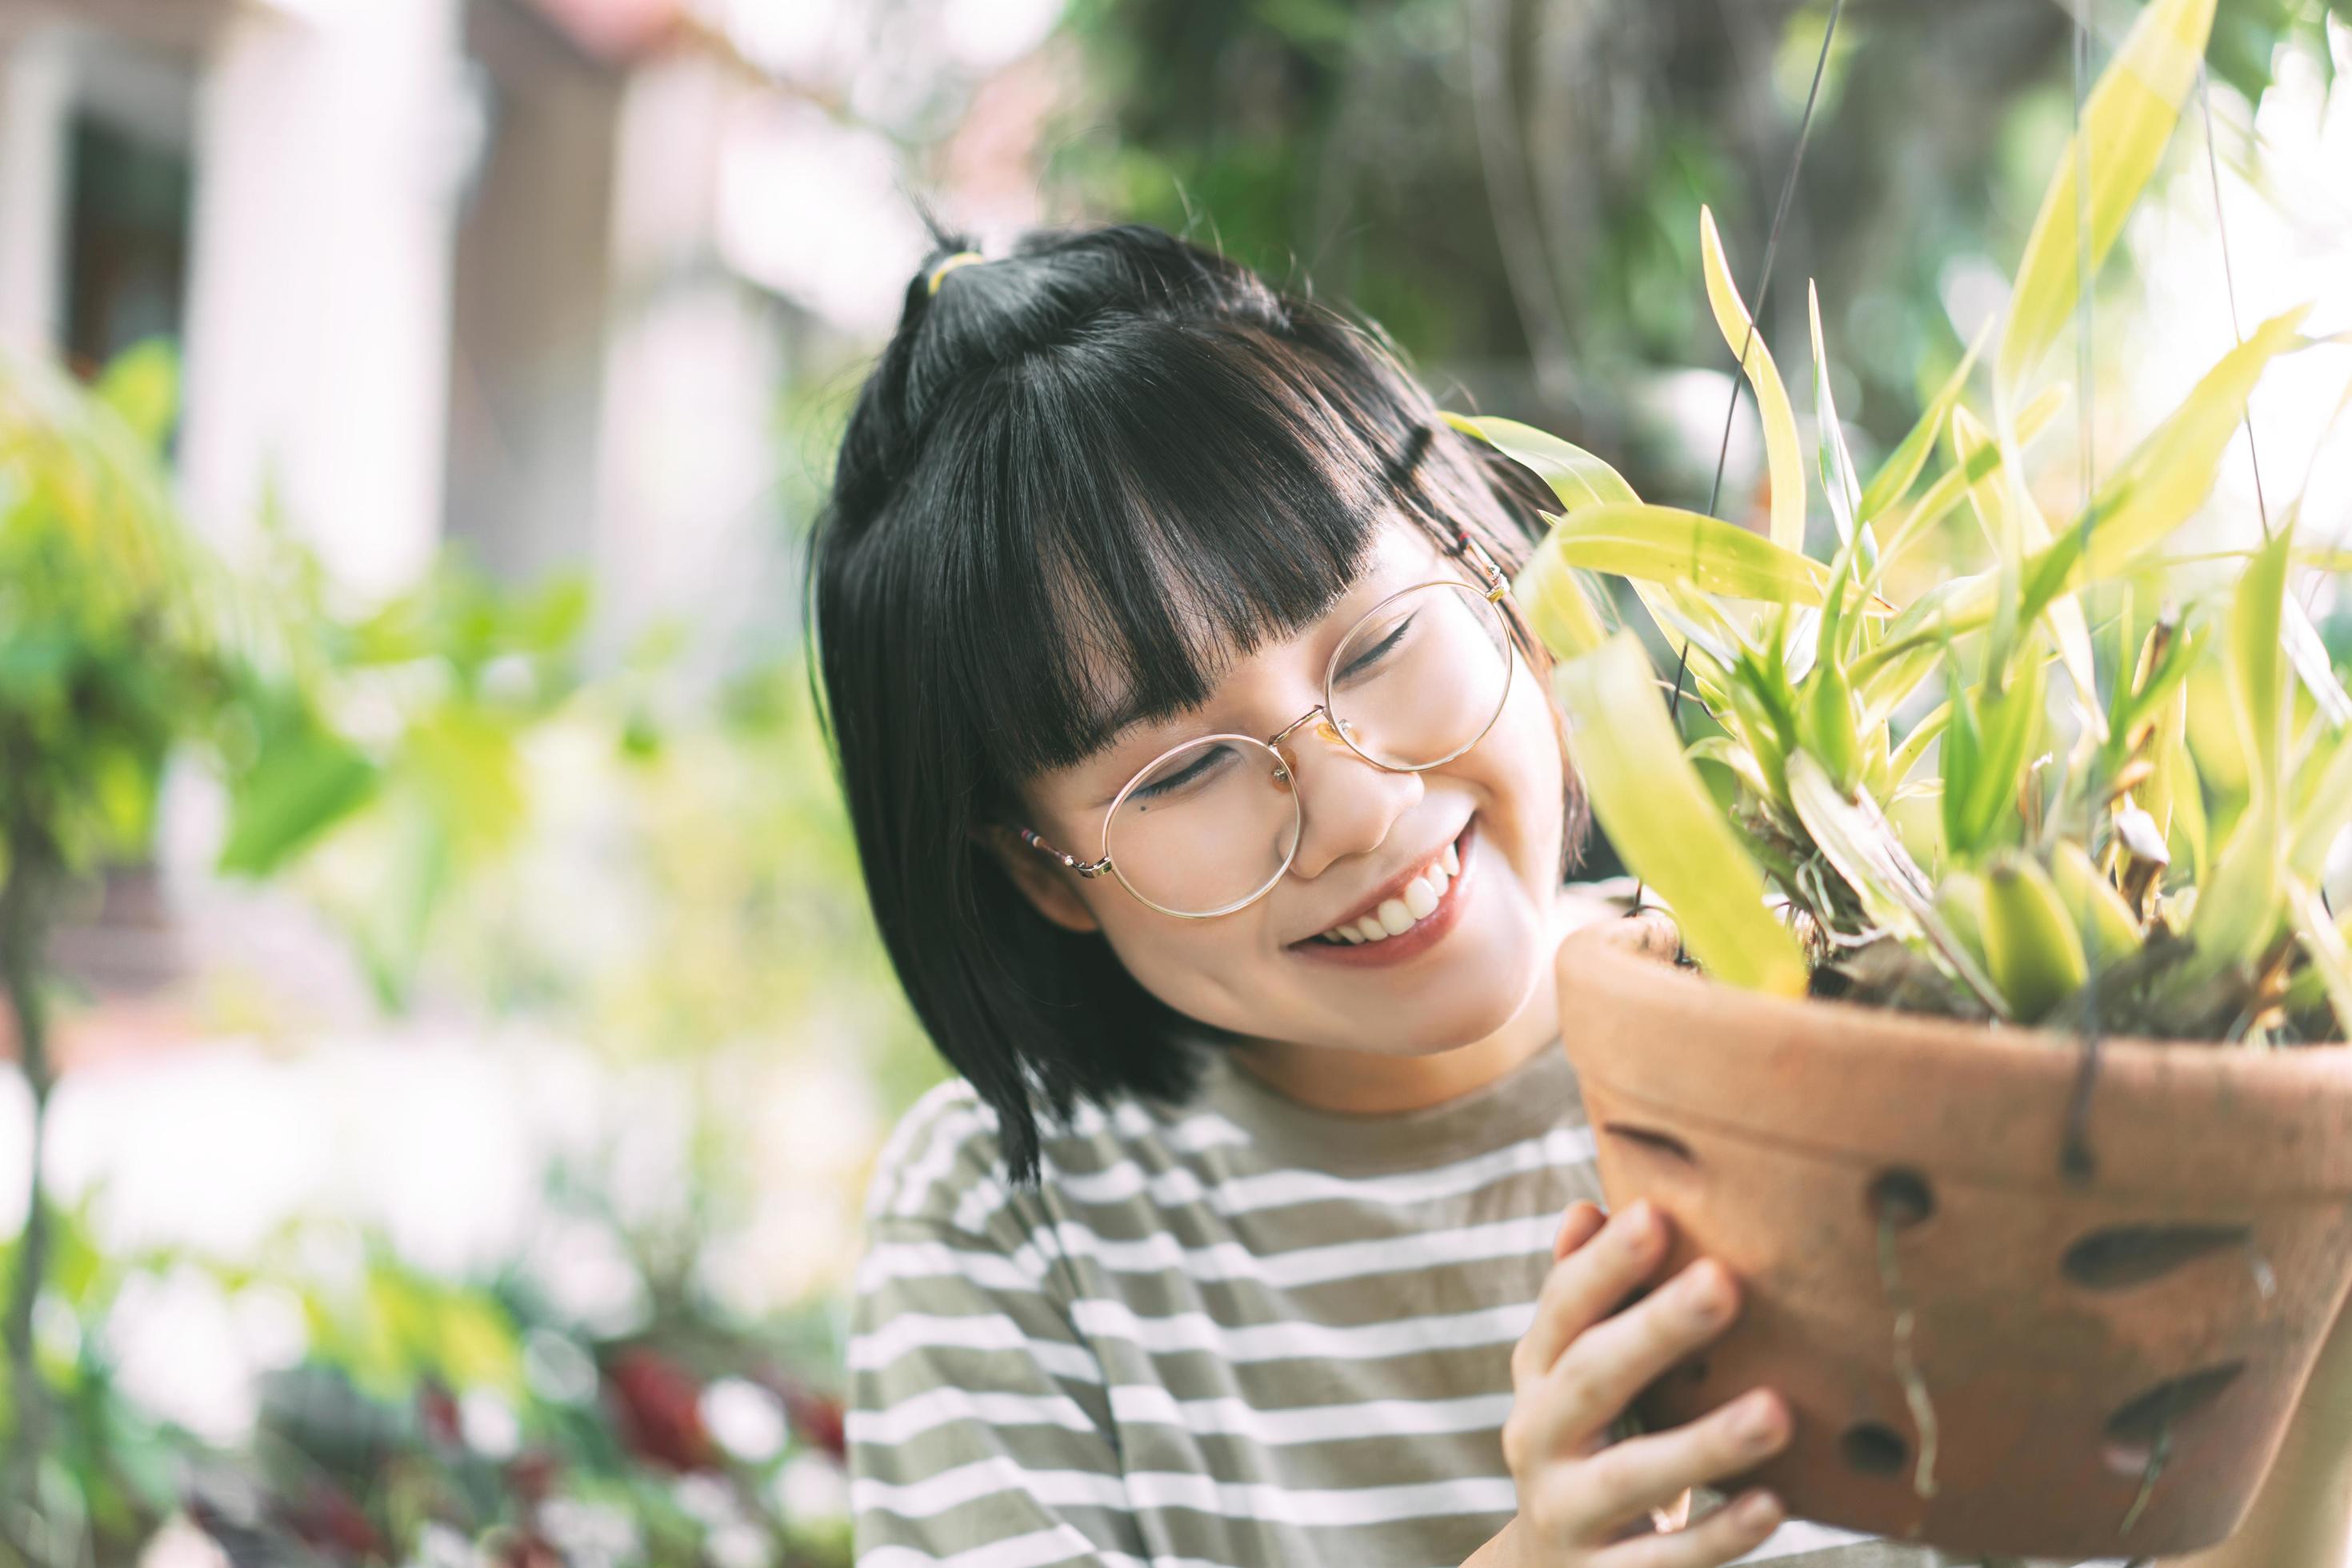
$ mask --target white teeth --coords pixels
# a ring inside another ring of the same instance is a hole
[[[1449,842],[1439,858],[1407,884],[1399,896],[1384,900],[1376,910],[1350,925],[1337,926],[1323,934],[1329,941],[1352,944],[1376,942],[1404,932],[1433,912],[1459,873],[1460,862],[1457,849]]]

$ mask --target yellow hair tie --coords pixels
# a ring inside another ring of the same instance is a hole
[[[959,267],[983,262],[986,258],[981,252],[967,250],[953,254],[937,265],[929,275],[929,294],[937,295],[945,276]]]

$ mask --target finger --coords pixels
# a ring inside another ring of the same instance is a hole
[[[1531,1323],[1512,1353],[1511,1365],[1515,1387],[1529,1385],[1548,1373],[1570,1342],[1607,1316],[1625,1296],[1648,1279],[1666,1255],[1669,1225],[1653,1205],[1642,1200],[1609,1220],[1591,1241],[1555,1263],[1543,1283]]]
[[[1580,1248],[1600,1233],[1606,1224],[1607,1215],[1598,1205],[1588,1201],[1580,1200],[1566,1210],[1555,1244],[1554,1256],[1556,1262]]]
[[[1512,1411],[1528,1454],[1536,1458],[1570,1452],[1617,1416],[1643,1387],[1726,1330],[1738,1313],[1737,1283],[1720,1263],[1703,1258],[1680,1270],[1668,1283],[1633,1306],[1592,1323],[1569,1343],[1549,1372],[1519,1397]],[[1570,1269],[1583,1254],[1557,1267]]]
[[[1691,1526],[1668,1534],[1638,1538],[1601,1549],[1589,1559],[1592,1568],[1714,1568],[1734,1562],[1769,1538],[1786,1515],[1775,1496],[1761,1489],[1749,1491]]]
[[[1547,1510],[1573,1539],[1603,1540],[1628,1522],[1674,1503],[1689,1489],[1751,1468],[1787,1445],[1792,1428],[1785,1404],[1775,1392],[1759,1388],[1685,1426],[1630,1439],[1610,1447],[1575,1467],[1558,1469],[1564,1489]]]

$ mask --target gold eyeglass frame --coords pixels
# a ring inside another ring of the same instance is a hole
[[[1108,874],[1134,898],[1159,913],[1187,920],[1219,918],[1247,907],[1273,889],[1292,865],[1304,831],[1304,805],[1295,787],[1295,760],[1283,745],[1294,732],[1316,720],[1314,733],[1342,745],[1366,763],[1391,773],[1425,772],[1455,760],[1483,742],[1507,704],[1518,661],[1507,620],[1502,624],[1506,677],[1493,710],[1475,734],[1449,754],[1425,763],[1405,766],[1381,761],[1357,744],[1345,721],[1331,718],[1331,682],[1339,659],[1361,627],[1398,600],[1431,588],[1448,588],[1480,593],[1488,605],[1497,605],[1509,595],[1509,580],[1486,550],[1457,528],[1455,558],[1466,557],[1484,580],[1483,585],[1449,577],[1413,584],[1389,595],[1366,610],[1335,646],[1322,679],[1323,700],[1265,740],[1238,734],[1213,733],[1188,738],[1142,765],[1117,794],[1105,815],[1100,856],[1091,863],[1057,849],[1024,826],[1013,828],[1023,843],[1090,881]],[[1130,794],[1159,767],[1178,753],[1213,741],[1234,741],[1270,751],[1276,760],[1275,782],[1289,790],[1298,828],[1280,865],[1259,889],[1239,900],[1211,911],[1185,911],[1167,908],[1143,894],[1113,865],[1109,842],[1111,826]]]

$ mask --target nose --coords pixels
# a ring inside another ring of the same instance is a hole
[[[1421,774],[1379,768],[1350,749],[1325,720],[1290,737],[1282,747],[1289,758],[1303,819],[1300,839],[1289,873],[1310,881],[1343,858],[1373,849],[1382,843],[1396,821],[1421,800],[1425,787]]]

